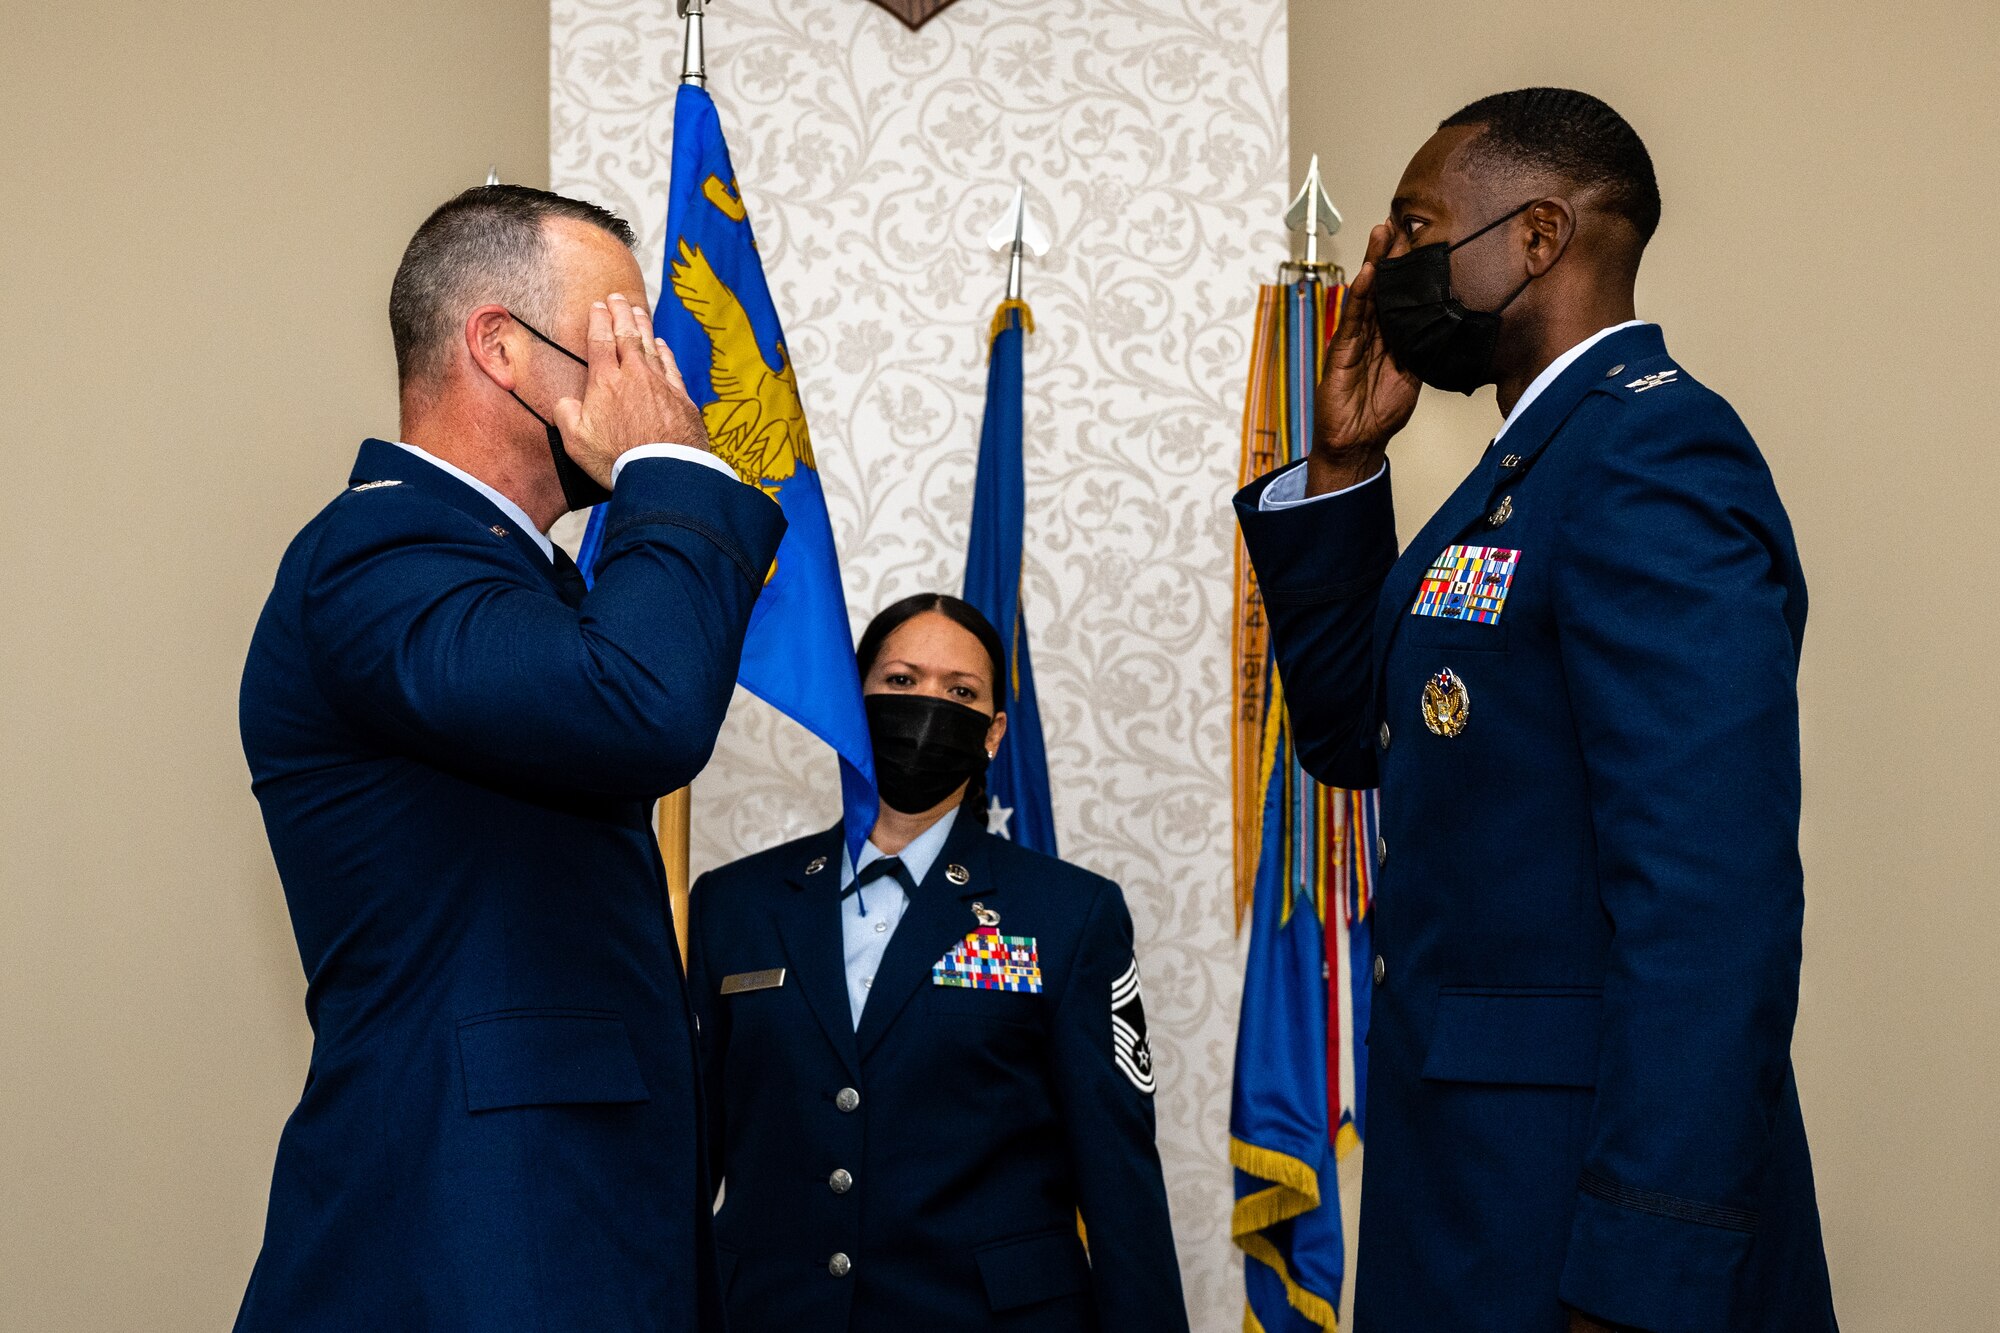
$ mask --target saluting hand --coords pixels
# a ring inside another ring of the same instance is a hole
[[[700,411],[692,402],[675,361],[665,342],[652,336],[649,313],[617,293],[593,305],[588,324],[588,378],[583,399],[563,398],[556,403],[554,417],[569,455],[599,484],[609,488],[616,459],[632,448],[651,443],[673,443],[708,450],[712,447]]]
[[[1388,442],[1410,419],[1422,385],[1417,378],[1395,365],[1382,338],[1373,299],[1375,264],[1389,249],[1392,233],[1388,224],[1379,224],[1371,230],[1363,264],[1348,290],[1316,396],[1314,445],[1308,461],[1307,495],[1319,494],[1368,481],[1379,469]]]

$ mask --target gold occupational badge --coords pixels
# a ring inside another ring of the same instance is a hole
[[[1460,736],[1467,724],[1470,706],[1469,693],[1463,680],[1447,667],[1425,681],[1421,703],[1421,710],[1427,728],[1434,734],[1447,738]]]

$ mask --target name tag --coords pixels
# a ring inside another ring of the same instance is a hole
[[[771,969],[727,975],[721,981],[720,994],[726,996],[782,987],[787,971],[783,968]]]

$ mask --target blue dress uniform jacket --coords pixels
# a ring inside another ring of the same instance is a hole
[[[589,594],[565,556],[554,564],[487,499],[430,463],[380,441],[365,443],[348,490],[308,524],[286,553],[252,643],[240,698],[243,739],[306,972],[314,1048],[303,1094],[280,1139],[263,1247],[237,1319],[244,1332],[709,1330],[718,1322],[694,1037],[648,808],[652,798],[691,779],[709,755],[730,697],[746,623],[784,526],[779,508],[758,492],[694,463],[648,459],[626,467],[615,490],[596,587]]]
[[[1266,477],[1237,497],[1238,515],[1266,602],[1302,763],[1324,783],[1382,788],[1366,1164],[1355,1323],[1360,1333],[1448,1330],[1561,1333],[1566,1303],[1601,1320],[1657,1333],[1822,1333],[1835,1328],[1811,1171],[1789,1056],[1801,952],[1800,769],[1795,683],[1807,594],[1788,521],[1760,454],[1733,410],[1671,361],[1655,326],[1615,332],[1590,348],[1533,401],[1398,559],[1389,479],[1298,508],[1259,512]],[[1460,544],[1519,552],[1497,621],[1412,614],[1432,561]]]
[[[1182,1333],[1188,1329],[1157,1149],[1150,1054],[1120,1067],[1112,1009],[1141,1037],[1131,920],[1115,883],[1017,846],[961,817],[895,930],[856,1029],[848,997],[838,905],[842,836],[839,828],[747,858],[702,877],[692,893],[690,983],[700,1013],[716,1172],[725,1184],[716,1230],[732,1333],[878,1333],[906,1329],[1052,1333]],[[1040,993],[935,985],[932,968],[978,927],[973,902],[999,914],[998,935],[1035,941]],[[758,989],[738,990],[729,978],[763,972]]]

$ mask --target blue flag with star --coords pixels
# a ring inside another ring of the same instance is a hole
[[[988,388],[981,433],[963,598],[990,619],[1007,645],[1008,679],[1000,685],[998,705],[1009,719],[1005,736],[988,776],[990,830],[1033,850],[1053,856],[1057,851],[1045,750],[1021,601],[1025,506],[1023,443],[1023,341],[1034,325],[1026,303],[1008,299],[996,312],[990,346]]]
[[[1311,874],[1295,874],[1298,863],[1317,860],[1318,836],[1300,837],[1299,821],[1286,817],[1302,803],[1318,804],[1317,788],[1295,763],[1285,737],[1270,748],[1265,765],[1263,843],[1253,898],[1251,933],[1239,1019],[1231,1105],[1229,1154],[1236,1182],[1231,1234],[1245,1255],[1246,1326],[1268,1333],[1333,1333],[1346,1260],[1337,1173],[1340,1125],[1332,1124],[1328,1080],[1329,1026],[1337,1023],[1326,982],[1326,929]],[[1273,700],[1270,726],[1283,727],[1281,701]]]
[[[705,88],[683,83],[677,97],[664,271],[653,326],[672,351],[693,400],[702,410],[714,454],[781,504],[789,526],[749,622],[738,682],[833,747],[840,761],[844,830],[851,855],[857,856],[879,812],[871,746],[833,533],[794,372],[714,103]],[[589,576],[601,545],[605,508],[592,513],[578,563]]]

